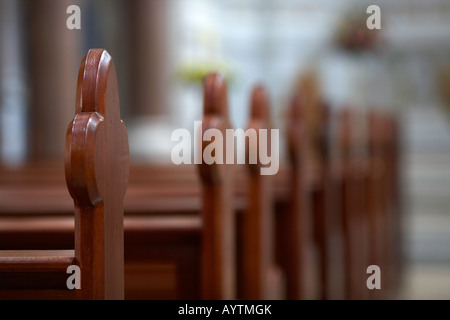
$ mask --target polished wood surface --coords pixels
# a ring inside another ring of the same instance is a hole
[[[82,288],[80,298],[109,299],[124,299],[123,270],[124,266],[123,239],[123,200],[128,182],[129,168],[128,139],[126,129],[120,117],[120,108],[115,68],[111,57],[107,51],[102,49],[91,49],[82,61],[78,78],[76,101],[76,116],[67,131],[66,142],[65,167],[67,186],[75,204],[75,247],[76,257],[82,272]]]
[[[128,141],[125,127],[121,120],[116,76],[112,59],[104,49],[93,49],[88,52],[81,64],[77,83],[76,116],[67,129],[65,156],[65,171],[67,186],[74,201],[75,212],[74,225],[74,251],[0,251],[0,276],[3,290],[0,294],[2,298],[52,298],[52,293],[58,298],[99,299],[124,299],[123,216],[123,200],[128,180]],[[79,265],[81,272],[81,289],[72,291],[67,288],[65,282],[67,278],[66,269],[71,264]],[[60,222],[57,234],[72,227],[70,221]],[[38,227],[36,237],[46,232],[41,220],[36,222]],[[33,225],[23,221],[29,232]],[[24,290],[22,297],[17,289]]]
[[[345,286],[346,290],[345,295],[346,299],[367,299],[369,292],[366,286],[367,275],[366,270],[369,265],[369,240],[371,236],[369,226],[369,222],[365,200],[368,194],[366,189],[365,182],[367,159],[364,153],[366,146],[361,134],[356,125],[361,121],[360,115],[352,108],[346,107],[341,110],[339,114],[339,142],[341,151],[342,189],[341,195],[343,238],[345,266]]]
[[[290,195],[288,209],[279,221],[278,230],[279,241],[277,250],[279,261],[285,271],[287,280],[287,299],[315,299],[317,294],[317,282],[318,272],[313,235],[313,220],[311,209],[311,201],[307,193],[307,185],[308,181],[306,157],[309,142],[306,135],[306,112],[303,97],[295,92],[290,103],[290,117],[287,126],[287,140],[290,163],[290,176],[288,182],[290,189]]]
[[[240,258],[242,265],[242,270],[238,284],[242,288],[242,299],[279,299],[284,297],[284,289],[285,285],[282,281],[282,271],[275,264],[275,222],[274,209],[273,176],[261,174],[260,168],[264,167],[259,158],[260,152],[268,153],[271,149],[271,121],[269,103],[267,93],[263,86],[259,85],[254,87],[251,94],[250,117],[247,128],[255,131],[257,140],[247,141],[246,150],[247,154],[246,161],[249,173],[248,186],[248,205],[242,217],[241,237],[242,241],[242,254]],[[261,143],[260,130],[267,130],[267,144],[263,147]],[[249,151],[255,152],[258,158],[255,164],[250,164]]]
[[[0,271],[15,272],[29,272],[36,271],[34,272],[47,271],[49,272],[54,271],[66,271],[67,267],[75,262],[73,250],[54,250],[50,251],[46,250],[33,250],[11,251],[5,250],[0,252]]]
[[[203,158],[203,163],[199,165],[199,170],[203,188],[202,195],[203,204],[202,211],[203,226],[202,235],[202,297],[206,299],[234,299],[236,295],[236,283],[235,218],[232,187],[233,177],[233,164],[207,164]],[[228,102],[226,82],[224,76],[219,73],[211,73],[206,76],[203,83],[203,91],[204,95],[203,106],[202,137],[208,129],[218,129],[223,137],[227,136],[225,130],[231,128],[228,115]],[[223,143],[222,150],[223,161],[225,162],[227,152],[225,143]],[[202,139],[202,155],[210,143]],[[221,152],[216,149],[215,155]]]
[[[286,126],[287,160],[281,157],[279,172],[273,176],[260,175],[261,163],[240,166],[216,164],[184,165],[134,164],[128,174],[128,145],[125,127],[120,119],[118,91],[112,59],[105,50],[89,50],[79,71],[75,120],[69,126],[66,139],[66,163],[33,162],[19,169],[0,167],[0,298],[111,299],[358,299],[391,297],[402,265],[401,200],[399,189],[399,129],[392,115],[376,111],[365,117],[349,108],[334,115],[320,100],[315,90],[312,99],[304,101],[307,91],[295,92],[291,102]],[[225,136],[225,130],[231,128],[228,113],[226,80],[220,73],[210,73],[204,80],[204,113],[202,133],[215,128]],[[257,130],[272,128],[267,92],[261,85],[252,90],[248,128]],[[66,266],[78,263],[82,269],[82,290],[78,292],[65,290]],[[382,292],[369,292],[366,286],[368,264],[379,264],[383,269]],[[213,141],[203,141],[202,153]],[[67,179],[68,193],[64,184],[64,175]],[[226,159],[225,142],[222,156]]]
[[[344,295],[343,276],[344,266],[342,229],[341,225],[342,217],[342,211],[339,204],[341,178],[340,171],[336,170],[339,165],[332,153],[332,145],[335,141],[333,138],[332,123],[333,117],[329,108],[324,102],[316,106],[315,115],[316,121],[310,130],[311,134],[311,148],[315,154],[313,163],[310,164],[310,169],[315,175],[310,191],[312,206],[314,229],[314,238],[317,246],[319,265],[319,288],[318,299],[343,299]]]

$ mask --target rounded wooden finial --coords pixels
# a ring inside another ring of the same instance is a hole
[[[115,68],[111,57],[105,49],[90,49],[82,61],[78,77],[76,100],[76,114],[74,119],[69,125],[66,136],[65,164],[66,180],[69,191],[73,199],[80,206],[94,206],[107,198],[124,197],[128,180],[129,154],[127,131],[120,117],[120,109],[118,89]]]

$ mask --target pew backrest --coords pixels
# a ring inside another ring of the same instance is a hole
[[[0,251],[0,298],[10,299],[124,299],[123,216],[123,198],[125,194],[128,178],[128,140],[125,126],[121,120],[116,75],[111,56],[104,49],[93,49],[88,52],[81,64],[78,78],[76,98],[75,117],[67,129],[65,156],[65,171],[67,186],[74,201],[75,223],[75,250],[38,250]],[[70,271],[74,274],[73,284],[76,289],[69,287]],[[79,274],[71,267],[75,266],[79,268]],[[80,280],[81,287],[76,283]]]

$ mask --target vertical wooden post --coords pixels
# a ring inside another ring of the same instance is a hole
[[[366,285],[366,269],[368,266],[368,243],[367,216],[365,210],[364,160],[358,149],[359,148],[355,133],[355,111],[346,108],[341,111],[339,116],[340,126],[340,131],[339,136],[342,153],[342,194],[343,226],[345,265],[345,277],[346,297],[349,299],[366,299],[368,292]]]
[[[326,288],[326,299],[344,299],[346,296],[346,266],[344,242],[344,223],[343,188],[344,170],[341,143],[341,126],[340,128],[341,121],[340,116],[337,112],[331,115],[331,110],[328,110],[326,120],[328,127],[326,136],[328,133],[328,151],[324,154],[327,154],[327,172],[328,176],[325,187],[327,208],[326,209],[327,221],[325,225],[328,229],[326,237],[326,242],[327,252],[326,259],[328,259],[327,269]]]
[[[278,250],[284,252],[284,261],[280,261],[283,265],[286,275],[287,281],[286,286],[288,299],[309,299],[316,298],[317,280],[317,271],[314,266],[315,262],[313,238],[313,222],[311,214],[311,206],[310,199],[307,195],[306,154],[306,150],[308,150],[306,133],[305,112],[302,96],[295,95],[291,101],[290,110],[290,121],[288,125],[287,132],[288,149],[289,153],[291,168],[290,188],[291,192],[289,209],[283,217],[282,228],[277,232],[282,234]]]
[[[319,276],[319,299],[335,299],[343,296],[341,281],[342,275],[342,234],[339,228],[338,214],[340,214],[338,206],[336,178],[332,169],[331,148],[330,144],[331,136],[330,132],[331,128],[329,111],[326,105],[322,103],[318,105],[316,126],[312,131],[312,135],[313,149],[316,153],[315,159],[317,163],[315,167],[316,179],[314,179],[312,194],[312,203],[314,219],[315,235],[315,240],[318,247],[320,275]]]
[[[392,178],[388,181],[391,183],[392,200],[391,207],[392,216],[391,220],[393,224],[393,235],[394,275],[394,294],[397,294],[402,284],[404,265],[404,244],[403,225],[402,194],[401,182],[402,178],[401,153],[401,127],[398,119],[391,115],[390,120],[390,138],[389,145],[390,149],[389,154],[390,172],[388,176]]]
[[[103,49],[94,49],[89,51],[81,63],[78,79],[76,99],[76,116],[67,129],[65,157],[66,182],[70,193],[75,203],[75,256],[81,270],[81,282],[80,299],[124,299],[123,204],[129,173],[128,139],[125,126],[120,118],[119,96],[115,70],[111,56]]]
[[[269,104],[267,94],[263,86],[259,85],[252,90],[250,117],[247,128],[256,131],[256,140],[251,139],[246,143],[247,161],[249,172],[248,201],[248,207],[243,217],[243,263],[244,269],[243,282],[243,299],[270,299],[282,297],[281,283],[276,281],[279,277],[279,271],[275,268],[274,255],[274,237],[273,196],[272,187],[273,176],[261,175],[260,170],[262,166],[258,156],[261,151],[260,130],[267,130],[267,145],[263,147],[266,154],[271,148],[271,125]],[[256,164],[250,164],[250,149],[258,158]]]
[[[383,134],[384,128],[381,127],[382,121],[379,113],[375,111],[371,111],[368,116],[368,128],[369,158],[367,179],[368,201],[367,211],[370,219],[370,232],[371,236],[370,251],[370,264],[376,265],[380,267],[382,275],[381,280],[382,291],[386,290],[385,285],[385,279],[387,272],[385,262],[385,244],[388,244],[385,240],[389,235],[385,234],[384,225],[385,220],[384,217],[385,197],[383,196],[385,189],[384,183],[385,167],[383,156],[383,137],[379,136]],[[371,292],[371,298],[377,298],[382,297],[378,289]]]
[[[202,184],[203,204],[202,212],[203,222],[202,245],[202,298],[207,299],[234,299],[236,294],[235,247],[235,216],[233,202],[233,165],[225,164],[226,154],[226,147],[224,142],[222,153],[224,164],[207,164],[203,160],[199,167]],[[228,104],[226,83],[224,76],[218,73],[210,73],[205,77],[203,85],[204,91],[204,115],[202,125],[202,137],[208,129],[218,129],[222,134],[222,138],[226,137],[226,129],[230,127],[228,115]],[[202,154],[211,142],[202,140]],[[216,149],[215,154],[221,151]]]

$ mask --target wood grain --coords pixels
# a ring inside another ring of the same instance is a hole
[[[106,299],[123,299],[124,295],[123,277],[124,273],[123,232],[123,200],[126,190],[129,172],[128,140],[125,126],[121,120],[118,91],[115,68],[111,57],[105,49],[90,49],[81,64],[78,79],[76,102],[76,116],[68,128],[66,138],[65,169],[67,186],[75,204],[75,247],[76,257],[83,275],[82,282],[81,298]]]
[[[243,224],[241,237],[243,244],[242,260],[243,270],[239,284],[242,288],[242,299],[279,299],[284,295],[282,291],[283,284],[276,281],[282,278],[280,269],[275,267],[274,243],[275,239],[274,216],[274,199],[272,187],[273,176],[261,175],[260,169],[262,165],[259,158],[257,164],[250,164],[248,154],[250,150],[256,150],[256,155],[260,154],[260,130],[270,131],[271,124],[269,103],[266,91],[262,85],[256,85],[252,91],[251,97],[250,116],[247,128],[256,131],[257,140],[246,141],[247,163],[249,179],[248,184],[248,205],[242,217]],[[268,132],[266,149],[271,151],[270,140],[270,132]]]
[[[306,134],[306,112],[302,96],[298,94],[294,94],[291,101],[289,110],[290,116],[287,126],[287,141],[290,164],[291,175],[289,180],[290,192],[289,206],[279,226],[278,233],[280,237],[278,252],[283,254],[280,257],[280,262],[285,270],[287,281],[287,299],[315,299],[317,292],[317,267],[314,253],[313,222],[311,214],[311,200],[307,192],[307,168],[306,163],[308,146],[308,142]]]
[[[110,55],[103,49],[95,49],[89,51],[82,61],[78,77],[76,107],[76,116],[67,129],[65,156],[65,169],[67,186],[75,204],[75,251],[0,251],[0,269],[1,297],[20,298],[21,289],[23,293],[22,298],[30,296],[38,299],[43,298],[119,299],[123,299],[124,294],[123,273],[123,200],[128,179],[128,144],[126,130],[120,118],[118,91],[115,71]],[[72,264],[77,264],[81,270],[81,289],[70,292],[66,285],[67,267]],[[58,226],[63,228],[62,233],[72,226],[66,221]],[[44,227],[35,236],[47,232]],[[32,229],[33,225],[27,224],[28,232]]]
[[[203,221],[202,254],[202,297],[206,299],[232,299],[236,297],[235,237],[235,215],[233,209],[233,165],[213,163],[209,165],[204,162],[198,166],[203,187],[202,196],[203,201],[202,216]],[[228,116],[228,108],[227,89],[224,75],[217,73],[210,73],[205,78],[203,83],[204,97],[202,128],[202,136],[209,129],[218,129],[225,138],[225,130],[231,127]],[[210,142],[202,141],[202,154]],[[224,142],[223,147],[223,155],[226,160],[226,150]]]

